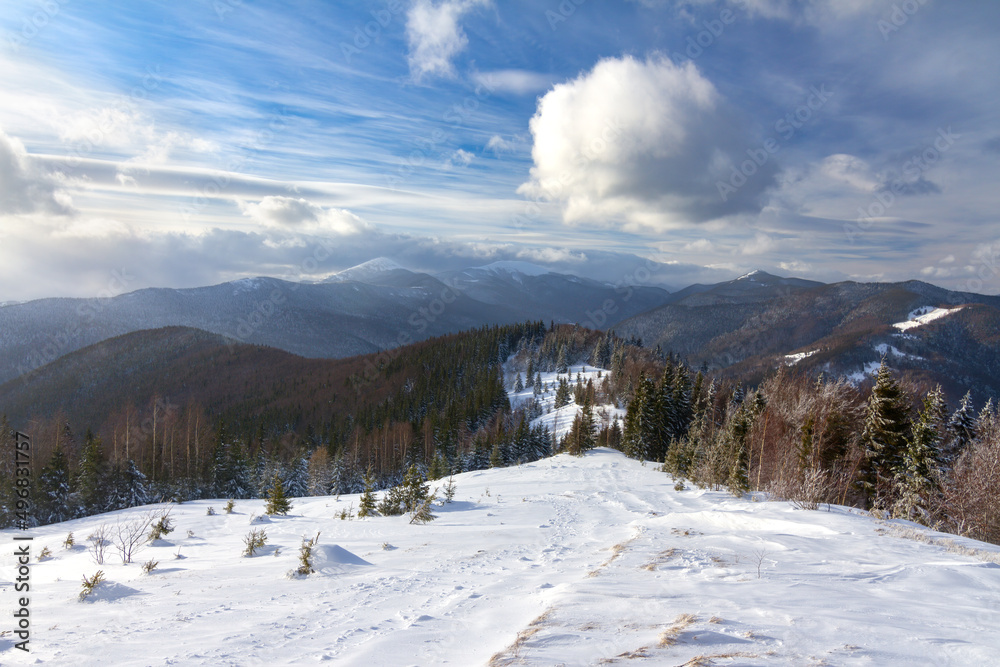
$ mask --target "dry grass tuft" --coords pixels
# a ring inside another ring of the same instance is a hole
[[[657,570],[659,566],[673,558],[677,554],[677,549],[671,548],[658,554],[656,558],[648,563],[642,566],[642,569],[649,571],[653,571]]]
[[[529,639],[541,631],[549,620],[553,612],[551,607],[529,623],[526,629],[519,632],[513,643],[502,651],[493,655],[487,663],[488,667],[501,667],[514,664],[519,661],[520,651],[525,643]]]
[[[658,648],[665,648],[676,644],[681,633],[697,621],[697,617],[692,614],[681,614],[674,620],[673,624],[661,632],[658,638]]]

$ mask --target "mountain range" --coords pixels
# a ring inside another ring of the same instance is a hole
[[[73,351],[113,337],[137,331],[172,326],[196,328],[226,337],[230,341],[270,346],[306,357],[339,358],[375,352],[437,336],[492,324],[508,324],[527,320],[579,324],[599,329],[668,302],[669,293],[661,288],[641,286],[620,287],[575,276],[552,273],[538,265],[504,262],[434,275],[410,271],[382,257],[345,271],[322,283],[297,283],[263,277],[243,279],[207,287],[188,289],[149,288],[105,299],[45,299],[0,307],[0,383],[15,378]]]
[[[532,321],[579,324],[588,328],[607,329],[686,359],[687,363],[754,383],[781,366],[812,374],[823,372],[857,383],[865,382],[882,358],[919,381],[942,384],[953,402],[968,390],[980,402],[1000,395],[1000,297],[950,291],[922,282],[828,284],[756,271],[715,285],[693,285],[671,293],[657,287],[608,284],[522,262],[502,262],[432,275],[412,271],[381,257],[317,283],[294,283],[271,278],[251,278],[196,289],[146,289],[107,299],[47,299],[0,307],[0,396],[9,407],[51,395],[52,400],[69,400],[58,378],[96,364],[115,368],[116,359],[130,359],[129,370],[143,365],[128,347],[160,346],[155,371],[162,374],[166,358],[190,366],[194,351],[184,351],[185,341],[198,341],[205,359],[215,358],[213,350],[264,346],[302,357],[335,359],[378,352],[428,338],[487,325]],[[241,358],[255,364],[264,353],[243,352]],[[136,333],[165,327],[180,327],[154,336]]]

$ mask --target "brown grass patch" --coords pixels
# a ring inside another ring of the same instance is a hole
[[[681,633],[697,621],[697,617],[692,614],[681,614],[676,618],[672,624],[661,632],[658,638],[658,648],[664,648],[669,647],[676,644]]]
[[[550,607],[540,615],[530,622],[526,628],[518,633],[513,643],[502,651],[495,654],[491,657],[488,663],[488,667],[502,667],[513,664],[519,660],[520,652],[525,642],[541,631],[549,620],[554,609]]]

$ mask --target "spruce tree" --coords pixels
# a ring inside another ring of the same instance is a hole
[[[635,392],[626,409],[622,442],[623,453],[628,457],[641,460],[646,458],[647,451],[645,439],[644,416],[647,412],[647,388],[649,384],[643,375],[640,380]]]
[[[55,450],[39,476],[39,498],[37,502],[38,506],[39,519],[42,524],[49,524],[63,521],[73,518],[74,510],[71,505],[68,462],[61,445],[57,445]]]
[[[952,415],[947,425],[948,436],[942,450],[942,462],[949,467],[953,466],[962,453],[976,437],[976,419],[971,398],[971,392],[967,392],[962,398],[959,406]]]
[[[275,473],[272,479],[272,484],[269,492],[265,510],[266,514],[271,515],[287,515],[292,508],[291,503],[287,496],[284,484],[281,479],[279,474]]]
[[[108,509],[108,482],[103,452],[100,438],[96,436],[88,428],[76,479],[77,488],[84,512],[89,515],[99,513]]]
[[[514,393],[521,393],[524,389],[524,385],[520,373],[517,373],[514,388]]]
[[[359,503],[358,518],[365,518],[371,516],[377,516],[378,512],[376,508],[375,485],[374,473],[369,465],[364,477],[364,490],[360,498]]]
[[[568,383],[565,378],[559,378],[558,384],[558,388],[556,392],[554,405],[556,409],[560,408],[570,403],[572,394]]]
[[[895,501],[893,507],[893,514],[899,517],[929,525],[930,512],[929,507],[932,495],[937,489],[939,450],[941,439],[941,425],[943,413],[940,388],[927,395],[918,419],[912,428],[912,432],[895,477]]]
[[[424,475],[420,471],[416,465],[411,465],[405,475],[403,484],[404,502],[404,510],[407,512],[413,512],[428,498],[429,492]]]
[[[289,468],[289,472],[285,482],[287,495],[292,498],[299,497],[304,497],[309,495],[309,465],[306,457],[298,456],[292,463]]]
[[[903,457],[911,437],[911,426],[907,398],[893,377],[883,357],[867,406],[861,442],[863,458],[859,473],[859,487],[869,506],[891,502],[892,482],[903,463]]]
[[[569,372],[566,344],[562,344],[559,348],[556,364],[556,372],[560,374],[565,374]]]

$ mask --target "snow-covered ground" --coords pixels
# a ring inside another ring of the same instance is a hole
[[[845,377],[847,381],[855,385],[859,384],[867,379],[871,379],[881,365],[881,361],[866,362],[861,371],[857,371]]]
[[[590,379],[597,389],[610,371],[586,365],[568,366],[569,373],[560,374],[555,372],[540,373],[544,390],[537,398],[545,414],[531,421],[531,426],[544,425],[559,439],[568,433],[581,407],[572,402],[555,410],[555,399],[559,378],[567,378],[572,392],[579,377],[585,386]],[[599,428],[616,420],[622,425],[626,411],[611,404],[599,404],[594,406],[595,422]],[[534,396],[532,387],[528,386],[521,392],[509,392],[511,404],[514,409],[528,402]]]
[[[784,356],[786,365],[794,365],[806,358],[807,358],[818,352],[820,350],[813,350],[811,351],[803,352],[786,355]]]
[[[928,306],[916,309],[910,313],[906,321],[893,324],[892,326],[903,331],[923,325],[948,315],[961,309],[961,307],[948,309],[944,308],[936,308]]]
[[[234,515],[221,513],[223,501],[197,501],[171,507],[177,529],[158,545],[142,547],[133,564],[123,566],[113,553],[98,567],[84,547],[66,550],[60,545],[70,530],[81,543],[97,526],[147,511],[141,508],[34,529],[33,554],[48,545],[55,557],[31,566],[31,654],[14,649],[10,631],[0,637],[1,664],[100,665],[279,665],[324,662],[339,665],[583,665],[612,664],[703,665],[995,665],[1000,650],[1000,567],[994,562],[999,548],[957,539],[989,552],[980,559],[899,536],[897,528],[844,508],[805,512],[785,503],[749,502],[721,492],[676,489],[667,475],[611,450],[596,450],[581,459],[563,455],[519,467],[456,475],[457,501],[438,510],[439,519],[427,525],[409,525],[406,517],[339,520],[337,513],[358,503],[357,497],[295,499],[291,514],[257,526],[249,519],[263,510],[263,501],[237,501]],[[1,609],[8,630],[15,609],[13,531],[3,531]],[[289,580],[303,537],[320,533],[315,575]],[[254,526],[267,529],[268,543],[263,555],[244,559],[242,538]],[[77,602],[81,577],[102,568],[108,577],[91,602]],[[143,575],[139,562],[159,560],[153,574]]]

